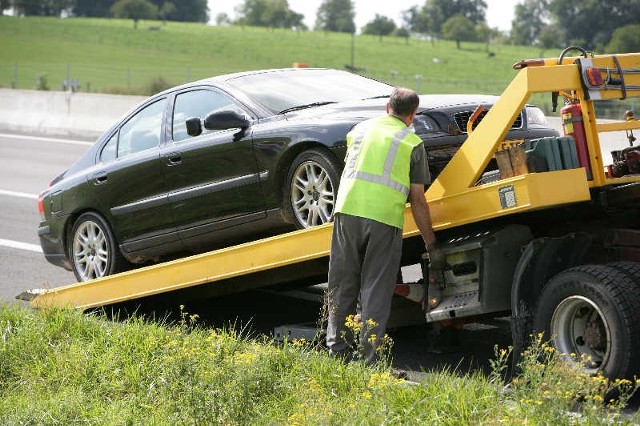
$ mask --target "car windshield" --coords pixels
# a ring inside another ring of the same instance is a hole
[[[242,76],[227,81],[226,83],[247,95],[274,113],[289,110],[294,110],[301,106],[317,105],[329,103],[351,101],[386,96],[390,95],[393,87],[384,83],[344,71],[334,70],[325,70],[303,69],[261,73]]]

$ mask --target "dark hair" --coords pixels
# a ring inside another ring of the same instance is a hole
[[[417,110],[419,103],[419,97],[413,90],[401,87],[396,87],[393,91],[389,99],[389,105],[391,112],[401,116],[408,116]]]

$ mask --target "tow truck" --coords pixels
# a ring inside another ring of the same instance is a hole
[[[572,45],[557,58],[529,59],[514,64],[517,74],[469,137],[426,191],[435,230],[447,256],[447,268],[441,272],[430,271],[422,259],[424,247],[408,207],[405,214],[403,265],[422,263],[423,280],[404,288],[421,292],[415,304],[427,324],[465,323],[481,318],[510,316],[515,354],[525,349],[531,336],[542,332],[559,352],[588,371],[613,378],[632,377],[640,373],[640,176],[640,146],[634,145],[633,130],[640,128],[640,123],[630,111],[624,119],[604,122],[596,117],[599,102],[620,102],[640,96],[640,53],[595,55]],[[17,297],[28,299],[33,307],[66,306],[82,309],[94,308],[166,293],[194,289],[213,297],[254,288],[295,283],[315,284],[326,281],[331,231],[331,223],[68,286],[28,292]],[[564,136],[545,138],[503,149],[503,141],[517,114],[533,94],[550,93],[554,102],[562,98],[565,104],[560,113]],[[629,146],[613,151],[606,165],[599,138],[604,132],[626,132]],[[488,168],[489,163],[499,165],[494,171]]]

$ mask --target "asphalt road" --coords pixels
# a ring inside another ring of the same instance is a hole
[[[90,142],[33,136],[0,134],[0,156],[3,165],[0,169],[0,302],[9,303],[16,303],[15,296],[23,291],[33,288],[54,287],[75,282],[75,278],[72,273],[49,264],[42,255],[37,234],[39,219],[37,200],[39,193],[48,186],[50,181],[64,170],[90,146]]]

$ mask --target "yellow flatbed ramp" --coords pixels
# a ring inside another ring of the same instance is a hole
[[[478,179],[503,140],[515,118],[532,93],[571,89],[582,90],[576,64],[523,68],[426,193],[435,230],[441,230],[511,214],[591,200],[589,187],[599,184],[599,175],[589,182],[584,168],[525,174],[477,186]],[[33,307],[64,306],[84,309],[113,304],[207,284],[212,295],[220,295],[252,288],[264,287],[299,280],[326,280],[332,225],[327,224],[164,263],[90,281],[51,289],[30,292],[29,299]],[[419,235],[408,206],[405,212],[404,239]],[[601,160],[592,169],[602,167]],[[599,147],[591,147],[595,153]]]

